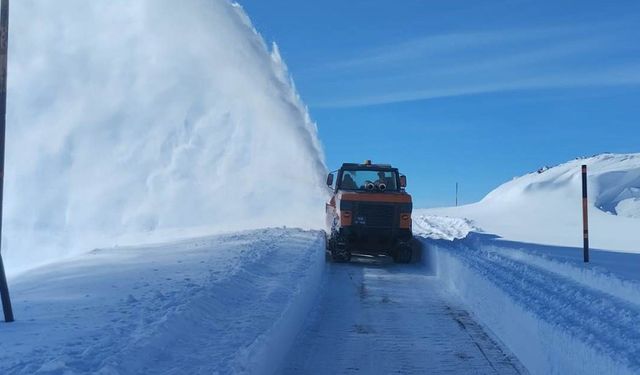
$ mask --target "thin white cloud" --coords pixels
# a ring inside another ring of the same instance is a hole
[[[514,44],[518,44],[549,39],[556,39],[560,37],[575,37],[585,33],[584,28],[563,26],[558,27],[467,32],[459,32],[422,36],[392,44],[359,51],[357,56],[338,61],[331,61],[316,68],[328,70],[334,69],[367,68],[376,65],[395,63],[422,56],[429,55],[437,56],[458,53],[467,49]]]
[[[518,80],[480,84],[417,90],[398,91],[376,95],[370,95],[324,102],[317,102],[314,107],[325,108],[341,108],[376,105],[460,96],[522,90],[545,89],[574,88],[593,86],[609,86],[640,85],[640,62],[636,65],[623,66],[586,74],[581,73],[569,75],[563,73],[538,77],[523,78]]]
[[[541,29],[509,30],[485,32],[453,33],[423,37],[388,46],[366,50],[359,57],[351,58],[324,66],[321,91],[332,94],[330,99],[311,100],[315,107],[345,107],[369,105],[515,90],[568,88],[586,86],[639,85],[640,64],[616,58],[619,56],[634,56],[628,53],[640,50],[634,43],[626,43],[617,33],[609,32],[610,24],[602,24],[595,27],[556,27]]]

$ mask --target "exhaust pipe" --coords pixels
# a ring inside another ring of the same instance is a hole
[[[382,183],[381,183],[379,184],[378,185],[378,189],[381,191],[385,191],[387,187],[386,188],[386,184]]]
[[[373,190],[375,189],[375,185],[371,182],[368,182],[365,186],[366,189],[369,190]]]

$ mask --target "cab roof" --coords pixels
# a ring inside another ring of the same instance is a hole
[[[378,170],[383,169],[390,170],[395,169],[397,168],[393,168],[390,164],[374,164],[370,162],[372,161],[367,161],[364,163],[343,163],[341,169],[369,169]]]

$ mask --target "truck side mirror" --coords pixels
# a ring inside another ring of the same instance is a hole
[[[400,178],[400,187],[402,188],[406,188],[407,184],[407,180],[405,175],[401,175]]]
[[[327,177],[326,184],[331,187],[333,185],[334,177],[334,176],[331,172]]]

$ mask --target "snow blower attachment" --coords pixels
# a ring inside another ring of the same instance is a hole
[[[352,253],[371,255],[387,254],[399,263],[409,263],[412,259],[412,198],[405,190],[407,177],[399,174],[398,169],[386,164],[373,164],[368,159],[364,164],[344,163],[340,169],[329,174],[327,178],[327,185],[332,188],[333,194],[326,206],[327,248],[333,261],[343,262],[350,261]]]

